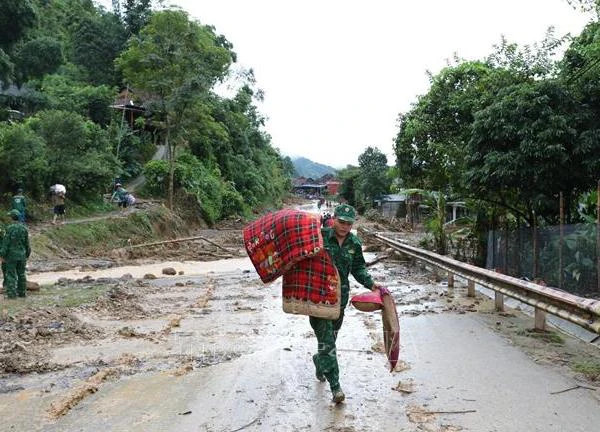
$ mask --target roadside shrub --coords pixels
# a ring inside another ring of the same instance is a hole
[[[22,124],[2,125],[0,129],[0,173],[0,190],[14,193],[18,187],[22,187],[30,198],[38,198],[43,196],[46,187],[44,182],[49,170],[46,147],[44,140],[28,127]]]
[[[143,174],[146,179],[146,183],[144,187],[145,192],[151,195],[159,197],[166,197],[168,186],[168,162],[163,160],[151,160],[144,165]]]
[[[218,168],[208,168],[194,156],[188,153],[184,153],[177,159],[174,175],[174,189],[182,189],[195,197],[200,207],[201,216],[207,223],[212,224],[223,217],[223,204],[225,200],[231,201],[227,211],[234,211],[241,206],[239,194],[233,188],[226,192],[227,186],[223,183]],[[147,163],[144,169],[144,174],[147,178],[146,191],[154,195],[166,197],[168,187],[168,161],[153,161]]]
[[[373,222],[380,222],[385,221],[385,219],[377,210],[373,209],[368,209],[364,214],[365,219],[366,219]]]
[[[222,217],[226,217],[236,215],[241,215],[245,214],[245,206],[243,196],[235,189],[235,185],[231,182],[227,182],[223,191]]]
[[[36,132],[45,141],[47,148],[47,172],[46,187],[58,183],[64,184],[67,188],[69,198],[78,202],[96,198],[102,194],[111,183],[115,173],[120,171],[119,165],[111,150],[107,132],[94,123],[75,113],[63,111],[44,111],[27,121],[26,125]]]

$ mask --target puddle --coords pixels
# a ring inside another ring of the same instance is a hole
[[[62,278],[75,279],[80,279],[87,276],[95,279],[102,278],[118,278],[125,274],[130,274],[135,278],[141,278],[146,274],[151,273],[159,277],[169,277],[161,274],[163,268],[172,267],[178,272],[183,271],[185,276],[190,276],[206,274],[212,272],[246,271],[244,270],[254,271],[254,268],[249,258],[236,258],[213,261],[187,261],[179,262],[175,261],[114,267],[98,270],[75,270],[54,272],[36,273],[28,273],[27,279],[42,285],[53,284]]]

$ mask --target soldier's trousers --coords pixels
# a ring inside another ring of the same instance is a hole
[[[4,286],[6,294],[8,298],[22,297],[26,297],[26,279],[25,275],[26,261],[13,261],[5,262],[4,275]]]
[[[318,352],[313,357],[318,374],[322,374],[326,377],[332,391],[340,389],[339,378],[339,368],[337,359],[336,344],[337,335],[342,325],[344,316],[344,309],[342,308],[340,316],[337,320],[330,320],[309,316],[310,324],[314,331],[317,338],[318,346]]]

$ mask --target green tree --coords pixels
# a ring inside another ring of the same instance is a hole
[[[120,78],[117,74],[114,65],[114,60],[124,48],[126,41],[126,30],[116,16],[110,13],[91,15],[82,19],[74,30],[73,37],[73,62],[83,68],[86,72],[90,83],[97,85],[103,84],[118,85]]]
[[[373,201],[379,198],[383,195],[389,193],[390,183],[387,174],[388,170],[387,161],[387,157],[378,149],[374,147],[368,147],[358,158],[360,175],[359,178],[359,190],[365,206],[372,207]]]
[[[487,84],[493,71],[491,67],[483,62],[463,62],[463,63],[445,68],[437,75],[430,78],[431,86],[427,94],[420,97],[409,112],[399,116],[399,129],[394,145],[398,170],[404,185],[430,190],[460,189],[461,175],[464,164],[464,151],[469,138],[469,128],[473,120],[473,115],[484,103],[483,99]]]
[[[48,109],[75,112],[90,119],[96,123],[105,126],[110,122],[111,116],[110,106],[114,99],[114,93],[113,89],[105,85],[96,86],[90,85],[82,81],[71,79],[68,75],[62,74],[52,74],[46,76],[38,83],[38,87],[45,98],[43,108]]]
[[[575,8],[577,8],[585,12],[589,12],[593,11],[596,12],[596,15],[600,15],[599,11],[600,11],[600,0],[565,0]]]
[[[38,198],[43,196],[46,189],[45,181],[49,172],[46,145],[43,139],[27,126],[23,124],[8,125],[0,123],[0,170],[3,174],[0,179],[0,189],[4,191],[13,191],[22,186],[31,198]]]
[[[137,35],[140,31],[148,22],[152,14],[152,0],[125,0],[123,6],[123,20],[129,35]]]
[[[153,120],[163,128],[164,142],[167,148],[170,166],[168,202],[172,209],[173,202],[175,159],[177,146],[185,141],[184,126],[190,112],[210,90],[213,84],[225,75],[232,59],[230,50],[220,45],[212,29],[189,20],[185,12],[178,10],[165,10],[154,14],[146,27],[141,30],[139,37],[130,39],[127,49],[117,58],[117,63],[127,83],[148,93],[152,99],[150,108],[153,113]]]
[[[46,181],[47,185],[58,183],[65,184],[69,190],[69,194],[74,201],[83,202],[87,199],[98,199],[111,183],[115,174],[119,172],[119,165],[112,153],[107,132],[92,122],[75,113],[60,111],[44,111],[29,119],[26,124],[34,130],[46,142],[48,171]]]
[[[16,42],[19,41],[29,28],[33,26],[37,17],[36,9],[30,0],[4,0],[0,9],[0,79],[5,86],[14,79],[14,63],[10,57],[11,49]]]
[[[34,4],[29,0],[4,0],[0,9],[0,48],[6,51],[16,42],[20,40],[29,28],[34,25],[37,17],[37,13]]]
[[[546,80],[532,83],[526,83],[509,87],[499,93],[495,102],[477,113],[473,124],[466,176],[466,186],[474,196],[496,202],[502,206],[524,216],[532,224],[535,213],[551,222],[556,215],[556,197],[560,191],[564,191],[568,208],[571,200],[588,187],[590,179],[600,166],[597,155],[600,148],[598,140],[583,140],[579,134],[576,113],[584,110],[558,82]]]
[[[291,178],[296,177],[297,175],[293,162],[289,156],[285,156],[282,160],[283,166],[283,171],[285,176]]]
[[[18,50],[16,56],[16,60],[19,78],[20,82],[35,78],[40,78],[47,74],[55,72],[64,60],[62,45],[59,41],[51,37],[43,36],[24,43]]]
[[[341,182],[340,188],[338,194],[348,202],[351,206],[359,207],[358,210],[365,210],[359,206],[360,203],[357,199],[359,185],[360,171],[359,167],[348,165],[347,167],[339,171],[337,176],[340,178]]]

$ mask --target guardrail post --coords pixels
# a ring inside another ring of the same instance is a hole
[[[496,291],[494,292],[495,296],[495,310],[499,312],[503,312],[504,310],[504,294],[503,294]]]
[[[432,270],[431,271],[435,282],[439,282],[441,280],[440,277],[438,269],[436,266],[432,266]]]
[[[475,285],[474,281],[470,280],[468,280],[467,296],[470,297],[475,297]]]
[[[538,308],[535,308],[535,329],[537,330],[541,330],[545,331],[546,329],[546,312]]]

